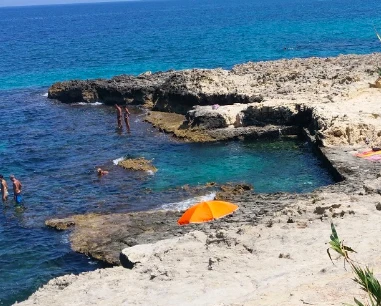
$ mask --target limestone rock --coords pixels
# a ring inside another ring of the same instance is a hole
[[[69,218],[59,219],[52,219],[45,221],[45,224],[46,226],[54,228],[58,230],[65,230],[75,225],[75,219],[72,217],[67,217]]]
[[[122,250],[119,258],[122,266],[126,268],[131,268],[136,264],[138,263],[143,264],[147,261],[152,253],[152,250],[151,245],[143,244],[139,245],[137,245],[133,247],[129,247]]]
[[[157,170],[158,169],[151,164],[152,161],[149,161],[145,159],[142,157],[138,158],[132,159],[126,159],[119,162],[118,161],[118,165],[126,169],[137,171],[149,171],[156,172]]]
[[[187,120],[190,122],[191,126],[196,126],[202,129],[210,129],[225,128],[229,126],[237,127],[242,125],[241,118],[241,114],[243,110],[247,108],[247,105],[237,103],[237,104],[222,106],[218,106],[218,108],[214,108],[211,106],[194,106],[192,110],[188,111],[186,115]],[[237,123],[237,117],[239,121]]]
[[[186,115],[185,120],[175,124],[163,120],[156,125],[161,129],[171,131],[175,136],[192,141],[210,141],[223,139],[245,137],[249,132],[255,139],[257,131],[241,127],[293,126],[295,130],[308,129],[318,144],[326,146],[341,145],[359,146],[369,141],[373,144],[381,144],[381,127],[379,105],[381,95],[380,91],[369,88],[369,83],[374,83],[374,63],[381,61],[381,55],[377,53],[368,55],[348,55],[329,58],[311,58],[249,63],[234,66],[231,70],[217,69],[193,69],[141,74],[137,76],[120,75],[108,80],[102,79],[82,81],[76,80],[53,84],[49,90],[49,97],[68,103],[83,101],[90,102],[98,101],[111,105],[116,103],[142,105],[156,111]]]
[[[381,77],[380,77],[375,81],[374,86],[376,88],[381,88]]]
[[[253,194],[249,186],[241,185],[241,192],[225,192],[222,199],[237,204],[240,208],[229,216],[210,222],[180,226],[177,223],[183,212],[173,211],[151,211],[131,213],[95,214],[77,215],[70,217],[74,219],[75,225],[70,235],[70,242],[73,250],[103,261],[112,265],[122,265],[131,269],[135,263],[145,261],[144,247],[129,248],[133,246],[155,242],[165,239],[181,236],[195,230],[207,233],[216,229],[222,230],[228,228],[233,224],[240,225],[249,223],[256,224],[265,214],[272,214],[295,202],[296,198],[303,199],[306,195],[291,195],[287,194],[261,195]],[[122,253],[120,252],[125,249],[129,250]]]
[[[368,180],[364,181],[364,186],[363,186],[366,192],[372,194],[372,193],[376,193],[381,194],[381,179],[380,177],[376,179]]]
[[[186,141],[199,142],[209,142],[217,140],[208,134],[205,130],[189,126],[189,123],[185,116],[180,114],[154,111],[149,111],[144,119],[146,121],[150,123],[155,127],[164,132],[173,134],[175,136]]]
[[[121,75],[108,80],[102,79],[82,81],[77,80],[57,83],[51,86],[49,90],[49,97],[67,103],[83,101],[87,102],[97,100],[107,104],[121,103],[144,104],[149,101],[153,103],[153,109],[159,111],[175,112],[184,114],[196,105],[230,105],[236,103],[246,104],[266,101],[268,99],[283,99],[306,98],[317,101],[323,101],[322,97],[327,96],[345,95],[349,92],[349,86],[364,84],[372,77],[373,69],[371,63],[379,60],[379,54],[370,55],[349,55],[326,59],[322,58],[293,59],[289,60],[261,62],[255,63],[250,62],[234,66],[232,70],[214,69],[193,69],[152,73],[147,72],[138,76]]]

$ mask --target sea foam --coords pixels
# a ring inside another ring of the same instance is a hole
[[[79,103],[74,103],[71,105],[82,106],[96,106],[103,105],[103,103],[99,102],[88,103],[86,102],[77,102]]]
[[[175,210],[180,211],[185,210],[191,206],[199,202],[208,201],[212,200],[215,198],[216,194],[215,192],[209,194],[201,196],[194,197],[183,201],[170,203],[163,204],[159,209],[170,210]]]
[[[119,157],[121,158],[118,158],[114,160],[113,159],[113,164],[116,165],[118,165],[119,162],[124,160],[126,158],[122,157]]]

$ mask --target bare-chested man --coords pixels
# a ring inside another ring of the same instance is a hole
[[[10,178],[13,183],[14,200],[15,200],[17,204],[20,204],[22,200],[21,193],[22,185],[19,180],[16,179],[14,175],[11,175]]]
[[[102,176],[108,174],[109,172],[110,171],[103,170],[100,168],[98,168],[97,171],[98,176]]]
[[[127,131],[128,133],[130,132],[130,128],[129,119],[130,113],[126,105],[124,109],[125,110],[124,115],[124,119],[126,126]]]
[[[122,110],[120,106],[116,104],[115,103],[115,107],[117,110],[117,124],[119,129],[122,129]]]
[[[5,202],[7,200],[8,196],[8,186],[5,179],[4,179],[3,175],[0,174],[0,185],[1,189],[2,201]]]

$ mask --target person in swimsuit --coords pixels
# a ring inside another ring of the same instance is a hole
[[[117,110],[117,121],[118,129],[122,129],[122,110],[120,106],[116,104],[115,103],[115,107]]]
[[[8,196],[8,186],[6,181],[3,176],[3,175],[0,174],[0,185],[1,189],[2,201],[5,202],[7,200]]]
[[[109,172],[110,171],[103,170],[100,168],[98,168],[97,171],[98,176],[102,176],[108,174]]]
[[[16,179],[14,175],[11,175],[10,178],[13,183],[14,200],[15,200],[17,204],[20,204],[22,200],[21,193],[22,185],[19,180]]]
[[[130,133],[130,128],[129,119],[130,113],[126,105],[124,109],[125,110],[124,115],[124,119],[126,126],[127,132]]]

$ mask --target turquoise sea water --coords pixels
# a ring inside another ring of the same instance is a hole
[[[306,192],[334,182],[314,155],[310,147],[302,141],[231,142],[209,144],[183,144],[153,129],[141,120],[143,114],[138,109],[132,109],[132,134],[115,132],[115,114],[113,109],[102,105],[64,105],[46,98],[47,86],[56,81],[77,78],[109,77],[121,73],[136,74],[149,70],[153,71],[199,67],[203,68],[230,67],[241,62],[297,57],[336,55],[342,53],[367,53],[379,51],[381,47],[373,32],[373,25],[381,27],[381,2],[373,1],[270,0],[265,2],[257,0],[222,0],[186,1],[159,1],[8,8],[0,8],[0,172],[8,177],[13,172],[24,184],[24,208],[17,207],[11,202],[1,207],[0,222],[0,305],[8,305],[23,299],[54,276],[91,270],[101,266],[97,262],[69,250],[68,233],[59,233],[45,228],[44,221],[49,217],[91,212],[135,211],[165,207],[180,208],[190,204],[191,198],[202,193],[194,194],[178,188],[183,185],[200,186],[208,182],[244,182],[253,184],[257,192]],[[125,156],[150,158],[159,171],[154,175],[132,173],[116,167],[112,161]],[[94,171],[99,166],[109,169],[109,175],[98,179]]]
[[[367,53],[379,51],[381,46],[374,33],[373,26],[381,28],[381,2],[376,0],[267,0],[239,0],[235,1],[221,0],[177,0],[173,1],[143,1],[120,3],[88,4],[15,8],[0,8],[0,89],[48,85],[55,81],[77,78],[109,77],[120,73],[136,74],[149,70],[154,71],[198,67],[203,68],[228,67],[243,62],[296,57],[319,56],[329,56],[352,53]]]

